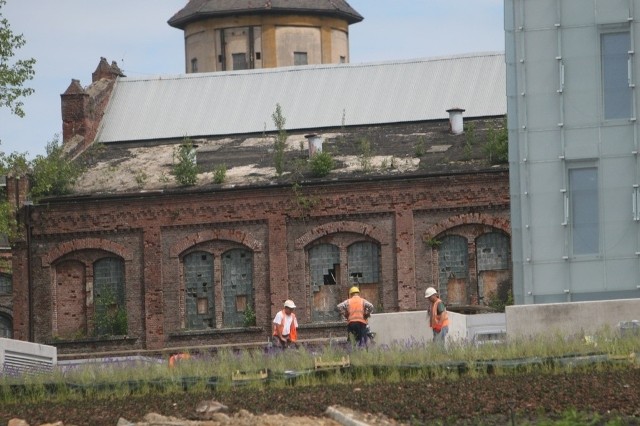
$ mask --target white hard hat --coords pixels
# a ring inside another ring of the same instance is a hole
[[[292,309],[296,308],[296,307],[295,303],[291,300],[286,300],[284,303],[284,307],[290,308]]]
[[[432,287],[430,287],[426,289],[425,294],[425,298],[429,298],[431,296],[438,293],[437,292],[433,287]]]

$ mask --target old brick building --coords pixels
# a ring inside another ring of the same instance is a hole
[[[65,148],[88,167],[70,195],[42,199],[34,206],[25,201],[25,188],[16,195],[25,232],[13,251],[13,338],[57,345],[61,354],[107,351],[177,350],[184,347],[265,342],[271,333],[271,320],[287,297],[296,302],[302,340],[344,335],[344,324],[334,309],[355,283],[380,312],[425,309],[424,289],[437,286],[451,308],[482,304],[511,280],[508,167],[488,162],[487,140],[504,124],[504,57],[500,53],[373,64],[315,66],[136,79],[124,77],[116,65],[102,59],[89,86],[83,88],[75,79],[62,97]],[[172,173],[177,151],[186,143],[192,141],[199,169],[197,184],[180,186]],[[310,147],[329,153],[336,166],[327,176],[318,177],[309,170]],[[278,174],[273,163],[278,130],[287,132],[283,172]],[[272,119],[280,106],[286,125],[279,130]],[[461,109],[464,113],[464,133],[458,127]]]

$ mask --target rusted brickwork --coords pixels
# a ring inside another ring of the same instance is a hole
[[[159,350],[192,346],[265,342],[271,332],[271,321],[287,297],[296,301],[301,339],[341,335],[345,331],[342,321],[317,323],[312,318],[314,300],[309,265],[309,249],[323,243],[338,246],[341,272],[335,286],[339,302],[346,297],[353,278],[348,275],[348,249],[357,242],[375,243],[379,253],[379,282],[362,287],[376,299],[376,307],[387,312],[425,309],[424,290],[429,286],[439,287],[438,248],[428,244],[429,239],[458,234],[472,241],[488,231],[508,234],[509,196],[507,171],[459,175],[384,179],[301,187],[305,195],[316,200],[313,206],[305,210],[294,209],[296,195],[290,186],[210,191],[179,191],[163,194],[59,199],[34,208],[30,216],[32,233],[29,247],[21,241],[14,253],[14,329],[17,339],[27,339],[56,344],[62,353],[93,351]],[[93,264],[105,256],[124,261],[128,335],[100,338],[92,334],[92,308]],[[256,315],[256,326],[225,326],[224,285],[223,255],[238,248],[252,254],[253,309]],[[190,330],[186,325],[184,257],[197,252],[210,253],[213,264],[215,327]],[[476,280],[467,282],[467,300],[477,293]],[[31,286],[28,285],[27,263],[31,263]],[[87,308],[79,306],[83,297]],[[34,309],[29,313],[29,299]]]

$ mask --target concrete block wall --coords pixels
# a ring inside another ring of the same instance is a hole
[[[591,335],[606,328],[614,330],[618,328],[618,324],[623,321],[640,320],[640,299],[621,299],[617,300],[600,301],[508,306],[506,310],[507,338],[512,338],[559,334],[565,336],[574,336]]]
[[[507,306],[506,313],[467,315],[449,312],[450,324],[448,338],[448,342],[473,342],[476,335],[480,333],[499,334],[506,331],[506,339],[512,339],[559,335],[567,337],[580,337],[608,329],[614,332],[620,332],[619,323],[640,320],[640,299],[623,299],[619,300]],[[373,314],[369,321],[370,329],[376,333],[376,343],[385,345],[419,343],[430,343],[432,339],[432,332],[428,325],[427,311]]]
[[[391,345],[395,344],[409,346],[413,344],[431,344],[433,337],[432,329],[428,327],[428,312],[420,311],[374,314],[369,318],[369,325],[372,331],[376,333],[375,342],[379,345]],[[466,315],[453,312],[449,312],[449,331],[447,339],[448,344],[455,343],[473,342],[475,334],[482,332],[497,332],[504,331],[506,319],[505,314],[499,313],[471,315]]]

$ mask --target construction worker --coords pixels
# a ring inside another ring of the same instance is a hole
[[[290,346],[290,343],[297,347],[297,329],[298,325],[294,310],[296,307],[295,303],[291,300],[286,300],[284,303],[284,308],[277,313],[273,321],[273,336],[274,344],[280,345],[282,348],[286,348]]]
[[[430,308],[428,312],[429,324],[433,331],[433,342],[444,346],[446,336],[448,332],[449,326],[448,314],[444,303],[438,296],[438,292],[432,287],[428,287],[425,292],[425,298],[429,300],[430,304]]]
[[[360,296],[360,291],[358,287],[354,286],[349,289],[349,298],[336,306],[338,310],[348,323],[347,328],[349,335],[354,335],[358,346],[367,346],[367,327],[368,319],[374,308],[370,302]]]

